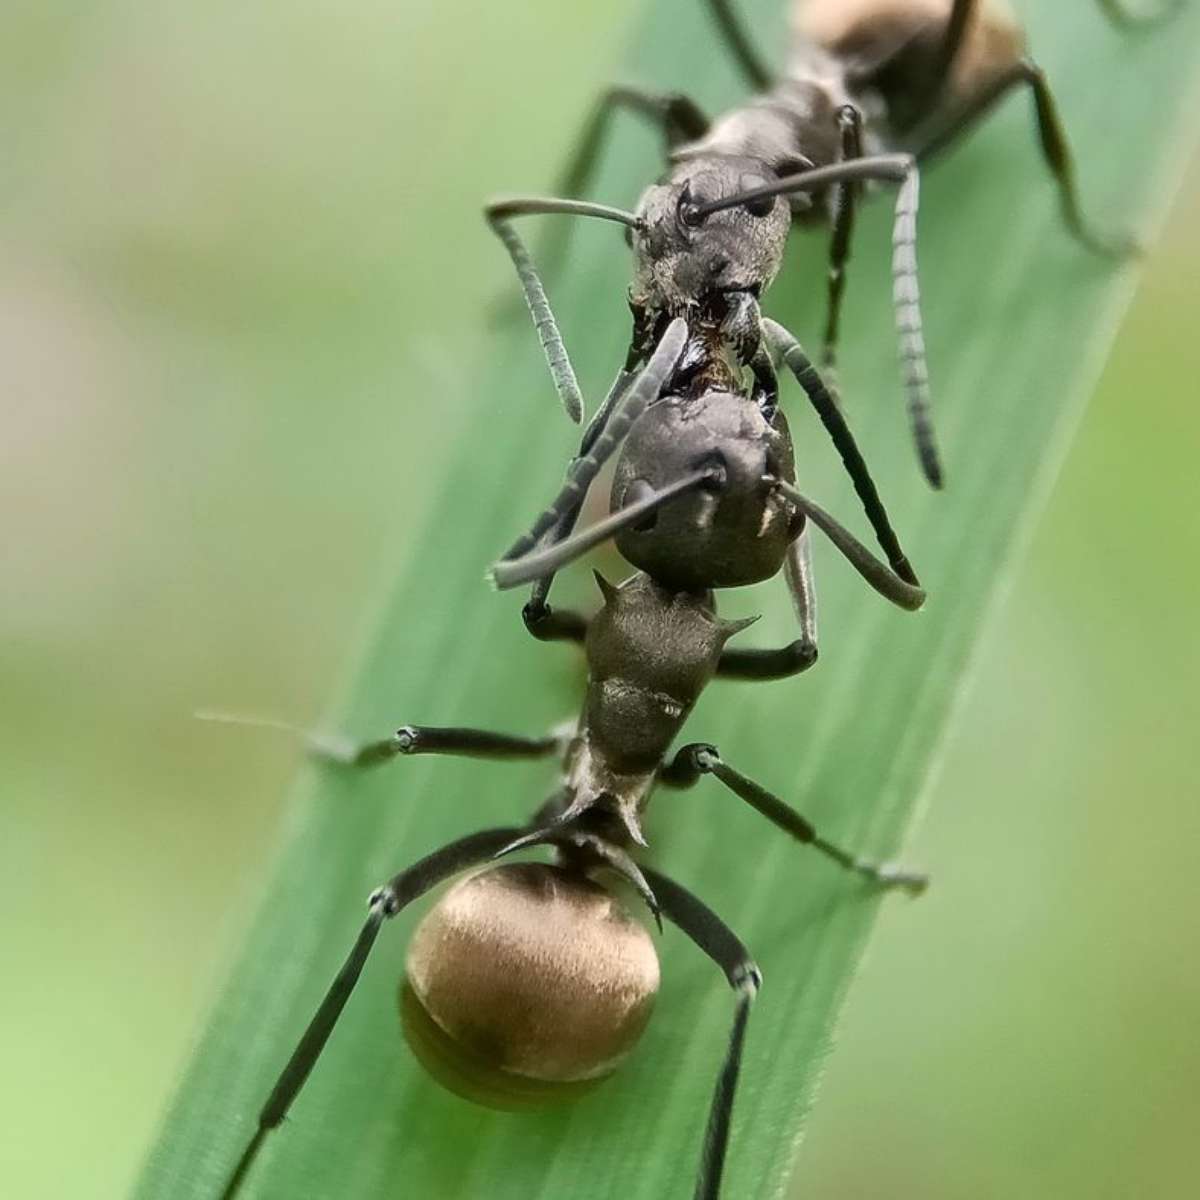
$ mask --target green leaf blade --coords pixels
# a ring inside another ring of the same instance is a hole
[[[902,416],[886,289],[887,203],[877,203],[859,231],[844,349],[844,393],[878,482],[932,599],[917,617],[890,611],[827,552],[818,557],[823,659],[811,675],[777,685],[714,685],[695,711],[687,736],[717,742],[728,760],[795,802],[828,835],[866,853],[897,854],[950,720],[981,627],[1057,465],[1132,289],[1136,271],[1091,260],[1061,229],[1020,97],[999,120],[925,181],[919,245],[937,418],[948,465],[948,493],[933,497],[920,484]],[[720,975],[674,931],[663,937],[664,993],[640,1050],[613,1079],[571,1108],[523,1115],[485,1112],[445,1093],[422,1073],[400,1040],[395,995],[418,905],[385,930],[360,987],[286,1125],[269,1139],[244,1196],[683,1197],[690,1194],[710,1094],[733,1013]],[[546,768],[416,758],[358,778],[310,769],[296,790],[290,829],[258,919],[143,1179],[142,1197],[215,1196],[274,1079],[357,932],[367,892],[391,873],[461,832],[526,816],[553,786]],[[336,716],[338,728],[366,737],[407,722],[468,723],[536,733],[577,708],[582,672],[569,650],[533,644],[519,627],[517,598],[488,596],[482,570],[553,488],[574,436],[557,414],[531,329],[516,324],[479,348],[480,407],[423,529],[398,531],[405,567]],[[752,948],[766,979],[751,1025],[726,1177],[730,1197],[781,1193],[840,1010],[881,899],[704,786],[655,800],[648,822],[653,862],[702,894]],[[1066,110],[1089,211],[1118,225],[1158,211],[1196,109],[1171,103],[1191,89],[1200,19],[1190,11],[1162,38],[1117,39],[1095,13],[1039,13],[1032,38]],[[592,405],[623,351],[626,255],[590,237],[551,293]],[[632,51],[633,76],[672,87],[714,63],[713,93],[738,94],[708,32],[675,0],[655,6]],[[807,238],[765,303],[768,312],[811,341],[823,285],[822,244]],[[856,507],[816,426],[789,393],[802,481],[832,511],[857,523]],[[787,637],[792,624],[780,581],[722,601],[722,613],[765,612],[746,644]],[[628,205],[655,171],[653,160],[615,150],[596,197]],[[777,28],[779,5],[758,0],[747,8]]]

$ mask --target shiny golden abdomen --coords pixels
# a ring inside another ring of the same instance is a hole
[[[577,873],[537,862],[496,866],[455,884],[421,922],[410,945],[401,1004],[406,1036],[420,1061],[443,1085],[477,1103],[509,1108],[567,1098],[609,1074],[635,1045],[650,1016],[659,981],[658,958],[649,932],[625,913],[614,895]]]

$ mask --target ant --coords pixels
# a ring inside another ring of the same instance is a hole
[[[366,923],[266,1100],[253,1133],[223,1188],[222,1200],[235,1200],[269,1133],[280,1125],[327,1043],[386,921],[451,876],[482,867],[449,889],[419,924],[410,944],[401,1001],[405,1033],[417,1057],[440,1081],[469,1099],[504,1106],[573,1095],[611,1074],[635,1046],[651,1015],[660,969],[650,933],[628,913],[608,881],[614,876],[631,887],[659,926],[665,916],[717,964],[736,996],[731,1033],[711,1101],[694,1195],[699,1200],[718,1200],[749,1013],[763,977],[745,945],[695,894],[632,856],[646,841],[640,821],[656,785],[688,789],[708,775],[792,837],[873,884],[920,894],[926,877],[859,857],[822,836],[797,810],[725,761],[716,746],[698,741],[667,755],[703,690],[714,675],[746,676],[747,655],[725,645],[751,622],[719,619],[711,587],[681,577],[675,586],[643,571],[616,587],[596,574],[604,605],[594,617],[545,610],[538,636],[583,644],[588,668],[587,696],[572,732],[531,738],[478,729],[404,726],[385,740],[356,745],[310,736],[314,752],[344,766],[365,767],[424,752],[513,760],[559,756],[562,774],[558,788],[525,825],[488,829],[457,839],[394,876],[371,895]],[[918,607],[924,593],[891,574],[825,512],[797,492],[778,435],[760,428],[740,455],[706,460],[673,497],[700,496],[729,555],[717,572],[728,577],[756,576],[765,569],[760,546],[735,532],[766,525],[773,558],[781,558],[809,518],[832,536],[864,575],[907,607]],[[660,395],[688,348],[689,328],[677,317],[629,389],[629,402]],[[673,525],[664,519],[639,529],[666,564],[672,562]],[[496,861],[537,845],[552,848],[554,863]],[[654,488],[653,511],[668,512]]]
[[[922,470],[932,487],[941,488],[944,475],[931,421],[915,250],[920,165],[960,140],[1014,90],[1026,89],[1033,99],[1041,152],[1058,190],[1064,221],[1074,237],[1096,254],[1120,258],[1137,249],[1132,239],[1096,234],[1084,220],[1067,137],[1044,72],[1025,52],[1024,33],[999,0],[812,0],[797,7],[794,48],[785,78],[776,79],[757,52],[728,0],[707,0],[725,45],[756,95],[713,121],[683,92],[654,92],[630,86],[611,87],[598,101],[558,189],[569,198],[586,191],[615,110],[627,110],[657,126],[664,138],[669,166],[664,177],[644,192],[634,213],[546,199],[507,201],[488,210],[494,227],[516,214],[559,212],[623,221],[628,227],[635,265],[629,295],[635,326],[629,364],[639,363],[647,329],[659,333],[670,317],[715,304],[726,310],[725,330],[746,363],[752,360],[762,332],[758,301],[780,269],[791,224],[829,226],[830,237],[823,366],[833,369],[856,209],[865,183],[899,184],[893,229],[893,297],[909,418]],[[1137,16],[1116,0],[1098,0],[1107,16],[1121,27],[1149,24],[1173,15],[1183,0],[1175,0],[1153,16]],[[512,253],[512,227],[500,233]],[[558,258],[562,240],[547,247]]]

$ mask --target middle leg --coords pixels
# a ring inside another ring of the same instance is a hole
[[[436,754],[497,760],[535,759],[550,756],[561,749],[561,740],[553,734],[534,738],[469,727],[445,727],[404,725],[387,738],[361,743],[327,735],[311,734],[306,738],[314,756],[339,765],[361,767],[380,765],[397,757],[421,754]]]
[[[712,775],[737,796],[798,841],[811,846],[843,868],[887,887],[901,887],[913,894],[919,894],[926,889],[928,881],[925,875],[882,864],[857,856],[822,837],[808,820],[781,799],[724,762],[715,746],[695,742],[681,748],[660,776],[663,782],[678,787],[690,787],[703,775]]]

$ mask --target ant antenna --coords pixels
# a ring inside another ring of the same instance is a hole
[[[919,202],[919,174],[913,169],[901,184],[895,207],[893,230],[893,307],[906,392],[909,421],[922,470],[931,486],[940,491],[945,481],[933,427],[925,345],[923,334],[916,252],[916,219]]]
[[[798,508],[821,529],[870,586],[893,603],[909,611],[915,611],[925,603],[926,595],[923,589],[907,583],[872,555],[870,551],[831,515],[784,480],[765,475],[764,481],[776,487]]]
[[[894,211],[892,272],[894,317],[897,330],[909,419],[922,469],[932,488],[941,489],[944,477],[933,429],[916,259],[916,220],[919,203],[919,176],[916,161],[910,154],[868,156],[790,175],[775,182],[690,209],[689,219],[696,224],[711,214],[761,199],[807,191],[833,184],[867,181],[883,181],[900,183]]]
[[[514,216],[560,214],[592,217],[626,225],[635,230],[643,229],[643,223],[633,214],[625,210],[593,202],[551,197],[518,196],[493,200],[485,207],[485,215],[489,221],[496,219],[507,219]]]
[[[796,193],[814,191],[832,184],[874,181],[902,183],[913,168],[913,157],[906,154],[876,155],[848,160],[786,176],[776,181],[691,208],[688,213],[691,222],[696,223],[717,212],[738,207],[758,200]]]
[[[639,228],[641,223],[633,215],[622,210],[588,202],[534,197],[515,197],[491,202],[484,210],[489,225],[506,247],[518,276],[526,303],[538,334],[556,390],[570,420],[576,424],[581,423],[584,413],[582,393],[544,289],[540,276],[526,247],[509,220],[513,216],[556,213],[595,217]]]
[[[552,575],[596,546],[638,522],[683,492],[717,477],[717,473],[710,467],[691,473],[657,490],[653,491],[573,536],[516,560],[507,560],[495,565],[488,573],[489,580],[501,591]]]
[[[900,578],[915,586],[919,586],[919,579],[902,549],[869,471],[845,418],[815,367],[795,337],[785,327],[770,319],[763,319],[763,330],[773,350],[780,356],[808,397],[840,456],[878,541],[893,570]]]
[[[646,408],[656,400],[682,353],[688,337],[687,322],[678,316],[671,322],[646,366],[621,398],[620,405],[585,455],[576,459],[560,492],[527,533],[517,540],[503,557],[505,561],[520,558],[534,548],[540,539],[583,499],[589,486],[630,428]]]

